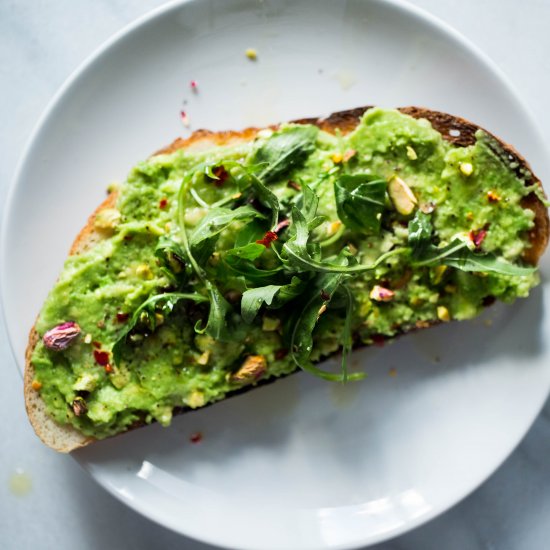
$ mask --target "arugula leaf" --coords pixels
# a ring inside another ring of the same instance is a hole
[[[433,228],[430,215],[425,213],[418,209],[414,217],[408,224],[408,243],[412,250],[413,257],[420,257],[431,244],[431,239]]]
[[[324,371],[313,364],[310,359],[313,348],[313,333],[320,316],[329,304],[333,296],[346,276],[341,273],[336,274],[324,274],[319,277],[316,284],[313,288],[309,298],[302,310],[292,330],[290,341],[290,353],[297,366],[310,373],[329,381],[337,381],[358,380],[364,378],[364,373],[356,373],[348,375],[345,361],[343,364],[343,374],[337,374]],[[344,329],[344,342],[347,350],[348,342],[346,331],[351,331],[351,325]],[[347,261],[346,257],[340,256],[338,261],[344,265]],[[351,324],[351,319],[345,321]]]
[[[248,290],[243,293],[241,303],[241,316],[246,323],[252,323],[263,304],[270,305],[276,295],[282,287],[281,285],[268,285],[266,286],[260,287]]]
[[[494,272],[502,275],[519,276],[524,276],[533,273],[537,267],[516,265],[500,259],[495,254],[489,253],[482,253],[472,250],[468,247],[468,243],[457,238],[453,240],[450,244],[442,248],[439,248],[432,245],[422,255],[420,260],[413,261],[413,265],[418,266],[427,266],[431,267],[440,265],[444,265],[456,268],[463,271],[478,272]]]
[[[156,312],[161,313],[166,316],[172,312],[176,304],[182,300],[190,300],[199,303],[208,302],[208,298],[202,295],[195,293],[184,293],[174,292],[155,295],[151,296],[146,300],[137,308],[128,322],[124,330],[112,347],[113,359],[116,365],[120,363],[122,347],[126,341],[130,333],[140,324],[144,324],[148,330],[155,331],[157,323]]]
[[[185,253],[181,245],[169,237],[163,235],[160,237],[154,252],[154,255],[158,258],[163,274],[174,284],[179,287],[183,286],[188,281],[188,273],[186,268]]]
[[[224,258],[226,266],[232,271],[243,276],[248,280],[252,282],[264,283],[268,280],[274,280],[283,270],[283,265],[273,269],[261,269],[255,266],[253,262],[249,260],[240,259],[234,255],[229,255]]]
[[[342,175],[334,182],[334,190],[338,216],[343,223],[350,229],[365,233],[379,233],[381,225],[381,216],[385,206],[385,197],[387,182],[379,177],[366,174],[359,174],[355,175]]]
[[[207,334],[216,340],[225,341],[231,340],[231,335],[228,331],[228,326],[227,319],[228,315],[232,310],[231,306],[225,299],[217,287],[209,281],[207,281],[207,288],[210,300],[210,307],[209,314],[206,326],[204,330]]]
[[[274,309],[281,307],[288,302],[301,294],[304,287],[304,282],[297,277],[293,277],[289,284],[281,285],[271,285],[250,289],[244,292],[242,296],[241,307],[241,316],[246,323],[251,323],[258,313],[263,304],[270,306]]]
[[[314,126],[296,125],[274,133],[271,137],[261,144],[252,157],[252,162],[256,164],[266,164],[257,176],[263,181],[268,183],[281,177],[292,169],[304,162],[309,154],[313,151],[316,138],[319,130]]]
[[[505,275],[518,276],[527,275],[535,271],[535,267],[527,267],[509,263],[498,258],[494,253],[483,253],[472,249],[467,241],[457,238],[444,247],[437,247],[431,243],[431,239],[433,228],[430,215],[423,213],[419,210],[408,224],[409,232],[408,243],[411,248],[412,264],[416,266],[423,266],[434,267],[440,265],[454,267],[463,271],[482,272],[492,272]]]
[[[217,235],[234,222],[238,220],[245,221],[265,217],[249,205],[245,205],[232,210],[228,208],[214,208],[208,211],[191,233],[189,240],[189,244],[192,249],[196,249],[203,242]]]
[[[297,208],[293,207],[291,216],[295,234],[282,246],[287,255],[288,266],[300,271],[311,271],[323,273],[359,273],[373,270],[389,258],[396,255],[408,253],[409,249],[404,247],[392,250],[378,257],[374,263],[369,265],[357,264],[352,266],[335,263],[330,263],[326,261],[319,261],[312,256],[308,247],[309,231],[306,221],[303,215]]]
[[[250,260],[254,260],[262,255],[266,248],[263,244],[261,244],[254,242],[240,247],[236,247],[227,251],[226,254],[232,256],[243,259]]]
[[[256,194],[257,197],[262,204],[271,210],[272,214],[271,219],[271,227],[272,229],[277,226],[280,208],[279,200],[275,194],[263,184],[261,180],[253,174],[251,174],[251,185]]]

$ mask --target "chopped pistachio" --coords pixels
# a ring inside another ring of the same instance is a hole
[[[437,315],[438,319],[444,322],[447,322],[451,320],[450,312],[449,311],[446,306],[438,306],[437,309]]]
[[[407,216],[413,212],[418,201],[409,186],[398,176],[393,176],[389,182],[388,189],[388,193],[395,208],[400,214]]]
[[[468,162],[463,162],[459,164],[459,166],[460,172],[467,177],[473,174],[474,168],[472,164]]]
[[[371,290],[369,295],[370,299],[375,301],[382,302],[388,302],[394,299],[395,295],[395,292],[379,285],[375,285]]]
[[[94,228],[105,231],[110,231],[114,229],[118,224],[120,222],[121,216],[120,212],[114,208],[106,208],[99,211],[95,217],[94,222]]]
[[[148,279],[149,280],[153,278],[153,274],[150,268],[147,264],[140,264],[140,265],[136,267],[136,275],[144,279]]]
[[[204,406],[206,401],[205,397],[203,393],[197,390],[193,390],[188,397],[184,400],[187,405],[188,406],[193,409],[198,408]]]
[[[255,48],[249,48],[245,50],[245,54],[248,59],[252,60],[256,60],[258,56],[257,51]]]
[[[59,351],[66,349],[75,339],[80,334],[81,330],[78,324],[74,322],[66,322],[55,327],[46,332],[43,337],[43,344],[49,349]]]
[[[409,145],[406,146],[407,157],[411,160],[416,160],[418,157],[416,151]]]
[[[357,154],[357,151],[354,149],[350,149],[346,150],[343,156],[343,162],[347,162]]]
[[[201,354],[197,360],[197,363],[200,365],[207,365],[210,357],[210,352],[208,349]]]
[[[267,363],[264,355],[251,355],[246,358],[239,370],[230,376],[230,381],[244,384],[253,382],[261,377],[265,372],[267,368]]]
[[[87,413],[88,409],[86,402],[82,397],[78,396],[73,400],[72,407],[75,416],[79,417]]]
[[[77,391],[93,391],[96,387],[98,382],[98,378],[97,374],[93,374],[89,372],[84,372],[78,377],[76,381],[73,385],[73,389]]]

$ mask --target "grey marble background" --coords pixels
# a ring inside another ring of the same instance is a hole
[[[0,549],[54,549],[59,550],[179,548],[194,550],[207,550],[212,548],[177,535],[141,517],[121,504],[96,485],[70,457],[60,456],[44,447],[33,434],[25,415],[21,380],[10,351],[4,326],[0,323]],[[30,132],[50,98],[70,73],[102,42],[130,21],[161,4],[164,0],[0,0],[0,205],[4,203],[17,161]],[[430,523],[399,538],[373,548],[377,550],[478,550],[482,549],[533,550],[550,548],[550,405],[548,401],[543,412],[516,451],[486,483],[460,504]],[[451,24],[484,50],[507,74],[537,117],[546,138],[550,143],[550,0],[413,0],[417,4]],[[26,494],[16,494],[10,486],[22,470],[23,480],[32,483]]]

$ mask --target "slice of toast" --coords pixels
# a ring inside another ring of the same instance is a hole
[[[26,408],[31,423],[36,433],[45,444],[60,452],[69,452],[92,442],[96,439],[84,435],[68,424],[62,425],[56,422],[47,412],[45,403],[33,386],[35,371],[31,360],[34,348],[40,338],[34,326],[30,332],[26,356],[26,364],[24,380],[24,388]],[[407,107],[399,109],[402,113],[417,119],[427,119],[445,140],[459,147],[464,147],[474,144],[476,140],[475,134],[479,127],[468,121],[452,115],[417,107]],[[218,146],[252,141],[261,129],[249,128],[241,131],[212,132],[198,129],[189,139],[178,139],[155,154],[167,154],[182,149],[193,151],[209,150]],[[522,206],[534,212],[534,226],[527,236],[530,246],[526,247],[522,257],[526,263],[536,265],[547,245],[549,234],[549,221],[547,209],[536,193],[532,192],[522,200]],[[294,122],[314,125],[331,134],[338,132],[346,134],[354,130],[360,118],[369,107],[365,107],[331,114],[328,118],[316,119],[303,119]],[[76,238],[70,250],[70,255],[77,255],[92,247],[106,236],[95,229],[94,220],[100,211],[115,206],[118,194],[114,190],[90,217],[87,223]],[[527,172],[532,178],[526,178],[526,184],[540,184],[524,158],[511,146],[495,138],[523,178]],[[258,385],[245,387],[232,393],[239,393],[252,389]],[[190,409],[182,408],[177,412],[184,412]],[[275,129],[279,126],[275,125],[270,128]]]

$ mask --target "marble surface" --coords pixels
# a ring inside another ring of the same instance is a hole
[[[11,354],[2,320],[0,334],[0,549],[50,548],[64,549],[129,548],[138,550],[152,548],[177,548],[207,550],[213,548],[177,535],[141,517],[118,502],[96,485],[70,457],[58,455],[43,446],[35,437],[25,415],[21,379]],[[4,203],[17,160],[37,119],[49,100],[68,75],[102,42],[130,21],[164,2],[157,0],[1,0],[0,5],[0,108],[2,127],[0,134],[0,205]],[[474,550],[483,549],[526,550],[548,548],[550,498],[550,401],[516,451],[492,477],[469,497],[439,518],[403,536],[372,548],[395,550],[427,549]],[[550,36],[547,26],[550,21],[550,3],[546,0],[524,0],[520,5],[514,0],[414,0],[416,4],[451,24],[489,54],[509,77],[537,118],[546,138],[550,143],[550,113],[546,108],[550,77]]]

